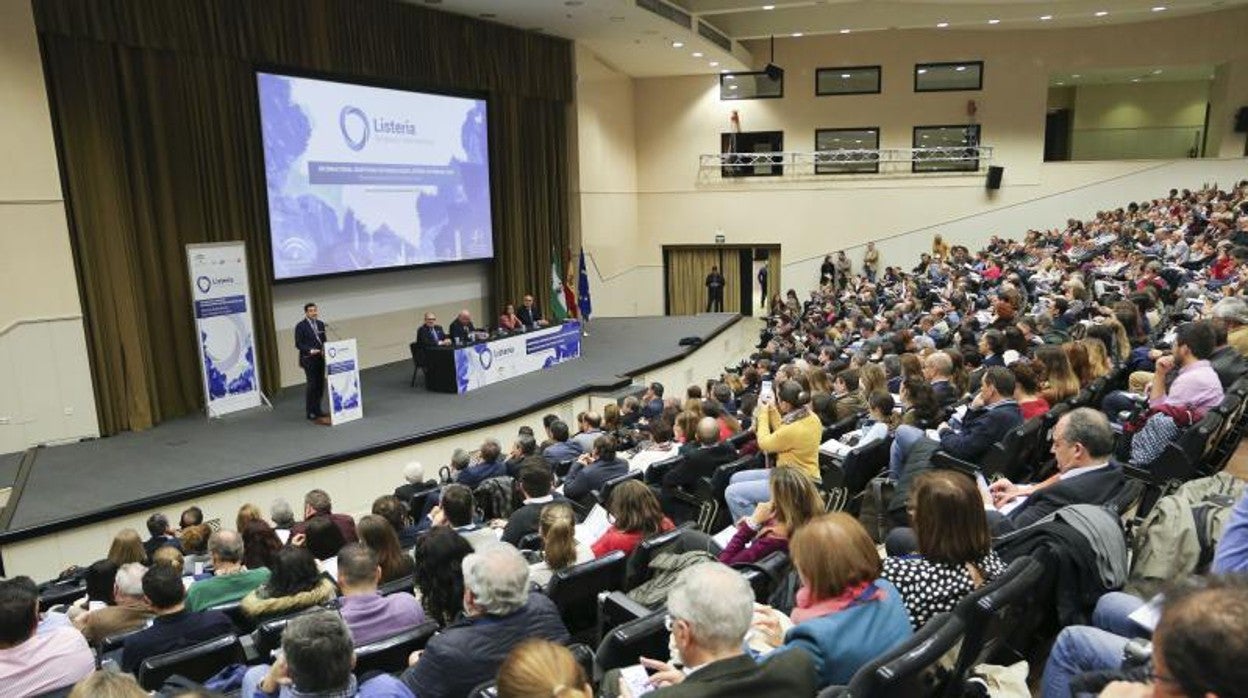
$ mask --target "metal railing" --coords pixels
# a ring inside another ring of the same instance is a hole
[[[845,149],[805,152],[752,152],[701,154],[699,164],[701,172],[714,174],[717,170],[723,177],[834,175],[839,174],[891,176],[937,174],[941,175],[975,173],[985,171],[993,156],[993,146],[951,146],[945,147],[862,149]]]

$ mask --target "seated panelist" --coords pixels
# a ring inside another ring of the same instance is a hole
[[[481,337],[484,333],[479,331],[475,326],[472,321],[470,312],[466,309],[460,311],[456,319],[451,322],[449,332],[451,338],[454,342],[461,343],[469,343],[475,341]]]
[[[532,330],[541,327],[545,327],[550,324],[542,318],[541,310],[536,305],[532,295],[525,295],[522,301],[522,305],[517,311],[517,315],[522,324],[528,329]]]
[[[514,304],[509,303],[504,308],[503,312],[499,318],[499,329],[508,332],[513,332],[524,329],[525,325],[516,313]]]
[[[424,317],[424,323],[418,328],[416,341],[420,346],[425,347],[445,346],[451,344],[451,339],[440,325],[436,325],[436,315],[433,313],[426,313]]]

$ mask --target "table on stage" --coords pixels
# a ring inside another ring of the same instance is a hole
[[[437,392],[462,393],[579,358],[581,346],[581,325],[579,321],[568,321],[560,325],[507,335],[467,345],[455,346],[427,347],[424,351],[424,363],[427,389]]]

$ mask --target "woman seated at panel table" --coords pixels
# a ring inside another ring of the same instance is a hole
[[[516,313],[514,304],[505,304],[503,312],[499,317],[499,329],[508,332],[512,332],[524,329],[524,326],[520,318]]]

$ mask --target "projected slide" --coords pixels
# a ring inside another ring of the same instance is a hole
[[[493,256],[487,144],[487,108],[483,99],[386,89],[338,82],[265,73],[257,73],[274,272],[277,280],[488,258]]]

